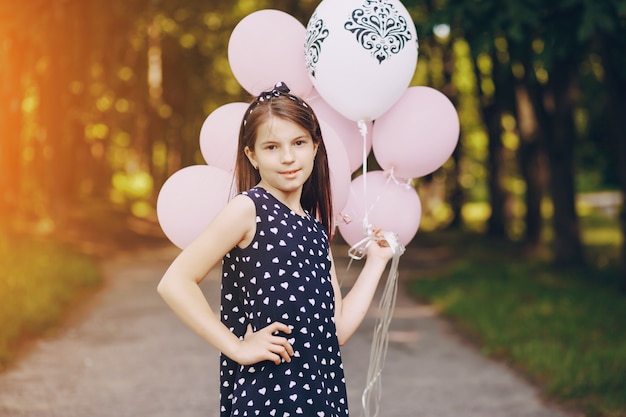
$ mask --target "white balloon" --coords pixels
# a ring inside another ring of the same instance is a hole
[[[385,112],[400,98],[410,83],[415,71],[418,53],[417,35],[413,21],[405,7],[397,0],[323,0],[318,6],[308,23],[306,32],[305,55],[306,65],[314,87],[329,105],[349,119],[356,121],[371,121]]]

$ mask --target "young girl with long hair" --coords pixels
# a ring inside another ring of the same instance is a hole
[[[319,123],[311,107],[280,82],[273,90],[261,93],[250,105],[242,120],[235,174],[239,192],[211,222],[207,228],[173,261],[158,285],[158,292],[180,319],[220,352],[220,416],[305,416],[328,417],[349,415],[340,346],[349,339],[363,320],[392,252],[382,241],[369,245],[363,269],[350,291],[342,298],[330,247],[334,225],[328,161]],[[210,307],[198,284],[220,260],[222,264],[222,279],[220,317]]]

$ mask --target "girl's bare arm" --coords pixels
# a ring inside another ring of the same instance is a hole
[[[183,322],[215,348],[240,364],[251,364],[268,359],[280,364],[281,359],[288,361],[294,352],[285,338],[274,336],[273,332],[280,331],[290,334],[290,330],[285,324],[275,323],[256,333],[247,332],[243,342],[222,323],[207,301],[198,284],[203,280],[210,270],[220,263],[224,255],[237,245],[244,245],[252,239],[256,230],[256,217],[254,203],[246,196],[237,196],[215,217],[207,228],[187,247],[180,253],[167,270],[158,285],[157,289],[162,298]]]
[[[362,322],[369,308],[381,277],[385,270],[387,264],[392,256],[392,252],[390,248],[372,242],[368,248],[367,254],[364,265],[356,281],[343,299],[337,277],[334,260],[331,269],[331,274],[335,297],[335,321],[339,343],[342,345],[351,337]]]

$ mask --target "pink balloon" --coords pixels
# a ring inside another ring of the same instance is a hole
[[[312,94],[307,100],[313,109],[320,122],[324,122],[332,128],[339,136],[346,150],[349,160],[350,171],[353,172],[363,165],[363,137],[356,122],[345,117],[332,108],[323,98],[316,93],[314,88]],[[366,122],[367,130],[365,144],[365,152],[367,156],[372,148],[372,122]]]
[[[235,27],[229,40],[228,51],[228,57],[231,68],[235,77],[245,90],[255,96],[261,92],[272,88],[276,83],[281,81],[285,82],[293,94],[302,97],[306,97],[313,87],[306,68],[303,49],[306,29],[296,18],[282,11],[270,9],[265,9],[250,14],[243,18]]]
[[[409,87],[406,92],[394,106],[375,121],[373,132],[373,151],[377,161],[385,171],[393,170],[395,176],[401,178],[417,178],[431,173],[443,165],[452,154],[458,142],[460,127],[458,115],[451,101],[442,93],[432,88],[424,86]]]
[[[353,180],[350,189],[350,196],[347,204],[342,213],[344,221],[339,223],[338,227],[341,234],[348,244],[354,245],[366,236],[364,222],[373,228],[396,233],[401,244],[406,245],[413,239],[419,227],[422,212],[420,199],[416,191],[411,185],[404,183],[398,183],[386,173],[382,171],[372,171]]]
[[[166,180],[159,193],[156,206],[158,221],[164,233],[172,243],[182,249],[189,245],[201,232],[234,195],[234,185],[232,175],[222,169],[205,165],[194,165],[182,169],[176,172]]]
[[[234,102],[222,106],[213,111],[205,120],[200,131],[200,148],[204,159],[208,165],[217,167],[232,173],[234,172],[235,165],[238,146],[238,137],[241,124],[244,114],[248,107],[247,103]]]
[[[348,156],[340,138],[334,130],[324,122],[320,121],[323,134],[323,138],[327,153],[330,173],[331,189],[332,199],[334,211],[334,215],[338,216],[347,203],[351,181],[351,173]]]

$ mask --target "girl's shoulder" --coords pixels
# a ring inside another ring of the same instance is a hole
[[[256,212],[256,208],[254,202],[247,194],[243,193],[239,193],[229,201],[223,211],[229,216],[232,216],[240,219],[248,215],[254,216]]]
[[[236,216],[238,215],[243,216],[248,215],[255,216],[259,206],[271,201],[272,197],[266,190],[260,187],[254,187],[248,190],[240,192],[231,199],[225,209],[226,210]]]
[[[244,196],[251,200],[255,206],[258,211],[264,209],[269,204],[275,204],[279,201],[270,192],[260,186],[256,186],[248,190],[242,192],[237,196]]]
[[[248,196],[251,200],[255,201],[260,200],[268,200],[271,196],[271,194],[263,188],[261,187],[256,186],[246,191],[241,192],[239,195]]]

